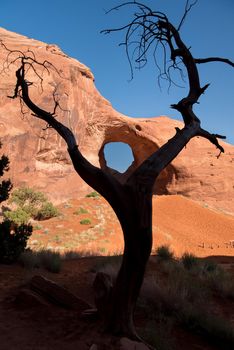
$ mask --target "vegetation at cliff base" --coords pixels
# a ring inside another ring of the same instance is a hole
[[[8,203],[12,204],[15,209],[5,211],[4,214],[6,218],[14,222],[19,225],[20,224],[24,224],[29,222],[30,218],[37,220],[45,220],[54,217],[58,216],[59,212],[55,206],[52,203],[48,201],[47,197],[41,192],[40,192],[28,187],[19,188],[14,191],[13,192]]]

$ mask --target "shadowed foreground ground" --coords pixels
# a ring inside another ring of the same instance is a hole
[[[12,266],[0,265],[0,350],[58,349],[75,350],[89,350],[94,343],[99,345],[98,350],[115,350],[120,349],[116,342],[116,338],[112,338],[99,331],[98,323],[88,321],[80,317],[79,312],[67,309],[50,301],[39,297],[38,299],[22,296],[21,292],[34,275],[42,275],[56,282],[87,302],[93,305],[93,298],[92,283],[96,272],[110,257],[95,256],[63,261],[61,272],[55,274],[42,269],[26,269],[17,264]],[[223,266],[223,270],[230,272],[230,280],[234,275],[234,250],[229,243],[233,239],[234,225],[233,217],[220,212],[214,212],[182,197],[175,196],[163,197],[154,200],[154,229],[155,247],[164,244],[168,244],[178,257],[186,251],[191,252],[201,257],[211,256],[211,260]],[[35,249],[46,248],[66,250],[75,249],[82,251],[93,251],[101,255],[107,255],[111,253],[120,251],[122,247],[122,239],[120,229],[113,213],[103,198],[98,197],[71,201],[60,207],[61,216],[47,221],[35,223],[36,228],[30,241],[30,246]],[[170,325],[170,320],[178,317],[168,293],[168,304],[172,306],[167,313],[161,313],[159,304],[154,321],[150,316],[152,309],[147,307],[140,297],[135,319],[138,329],[143,335],[147,329],[147,338],[151,339],[158,332],[163,339],[167,341],[167,347],[161,347],[162,350],[196,349],[212,350],[225,348],[210,343],[202,331],[198,330],[194,333],[192,327],[177,321]],[[224,317],[230,325],[234,323],[234,298],[225,297],[214,289],[207,298],[202,288],[198,286],[193,292],[199,301],[199,295],[206,299],[211,311],[216,315]],[[165,288],[169,285],[168,278],[173,268],[169,265],[163,265],[155,257],[151,257],[146,276],[160,281]],[[154,300],[167,299],[157,291]],[[79,223],[84,219],[88,218],[91,222],[86,225]],[[107,271],[116,270],[116,265],[111,263],[111,268],[107,266]],[[193,280],[193,272],[185,278]],[[173,288],[176,286],[181,290],[174,279]],[[176,273],[180,276],[181,268]]]
[[[0,332],[1,350],[7,350],[48,349],[88,350],[94,343],[100,345],[100,350],[111,349],[120,349],[115,343],[116,339],[108,336],[98,330],[99,324],[81,318],[78,312],[56,305],[45,299],[32,299],[28,296],[19,297],[20,293],[32,276],[40,274],[54,281],[93,305],[93,292],[91,286],[97,267],[103,264],[102,257],[90,257],[76,260],[64,261],[61,272],[56,274],[40,269],[36,269],[32,271],[26,270],[20,266],[0,266]],[[196,334],[180,325],[171,327],[167,324],[164,332],[160,319],[155,321],[153,333],[160,332],[160,337],[170,345],[167,349],[192,349],[202,349],[206,350],[223,349],[209,344],[204,335]],[[227,300],[215,296],[211,301],[214,312],[225,316],[226,320],[233,322],[234,306],[234,300]],[[150,308],[141,307],[137,310],[135,320],[139,330],[143,332],[149,328],[149,324]],[[154,274],[156,279],[161,276],[160,267],[152,256],[148,269],[147,276]],[[216,257],[216,262],[223,262],[224,267],[234,275],[234,258]]]

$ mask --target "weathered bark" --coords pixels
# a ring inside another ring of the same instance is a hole
[[[144,195],[140,199],[138,195],[134,198],[125,199],[125,206],[129,207],[128,211],[124,210],[120,222],[123,230],[125,245],[122,264],[113,288],[110,303],[107,312],[108,312],[106,320],[108,329],[118,334],[124,334],[130,337],[136,337],[136,333],[134,328],[133,317],[136,303],[144,277],[146,265],[151,252],[152,244],[152,197],[151,195],[146,199]],[[141,199],[145,204],[140,203]]]
[[[138,339],[134,326],[133,317],[137,299],[144,277],[147,262],[151,253],[152,243],[152,186],[146,182],[141,184],[128,185],[128,184],[121,186],[118,201],[119,203],[118,210],[115,210],[122,228],[125,244],[123,257],[119,273],[112,286],[110,281],[105,274],[98,275],[97,280],[93,283],[96,290],[97,300],[96,304],[104,323],[104,328],[108,331],[120,335],[126,335],[131,338]]]

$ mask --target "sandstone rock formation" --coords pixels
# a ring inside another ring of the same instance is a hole
[[[0,28],[0,38],[6,47],[13,50],[28,51],[28,55],[34,54],[37,60],[51,62],[55,68],[50,67],[50,74],[41,68],[37,71],[44,76],[42,84],[31,69],[28,79],[35,84],[31,87],[31,96],[36,103],[46,110],[53,111],[54,105],[53,94],[59,96],[62,109],[58,111],[57,117],[72,129],[82,152],[92,163],[116,174],[120,181],[124,181],[131,172],[148,156],[168,140],[175,132],[175,127],[181,127],[181,122],[163,116],[148,119],[127,117],[114,110],[109,102],[99,94],[95,86],[93,74],[88,68],[76,60],[67,56],[55,45],[50,45],[5,30]],[[10,55],[2,45],[0,51],[1,82],[0,87],[0,137],[3,143],[4,151],[8,154],[11,161],[11,168],[9,174],[15,186],[27,185],[35,187],[47,193],[50,198],[58,202],[68,198],[83,195],[85,191],[90,190],[74,171],[67,154],[65,145],[61,139],[53,130],[46,128],[44,124],[31,116],[29,112],[24,109],[22,114],[19,101],[8,98],[13,92],[15,85],[15,71],[17,66],[14,60],[18,53]],[[233,175],[234,147],[228,144],[223,143],[226,153],[217,159],[218,152],[208,141],[197,138],[192,140],[189,144],[164,172],[157,181],[155,192],[159,194],[181,194],[198,201],[203,201],[212,207],[234,213],[234,186]],[[107,143],[117,141],[127,143],[133,151],[134,161],[128,170],[123,175],[107,167],[104,155],[104,147]]]

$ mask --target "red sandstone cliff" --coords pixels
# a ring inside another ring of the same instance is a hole
[[[77,137],[78,143],[83,154],[95,165],[106,167],[103,149],[106,143],[116,141],[128,143],[132,149],[134,157],[134,162],[124,175],[118,175],[123,182],[127,175],[147,157],[170,138],[181,123],[166,117],[159,117],[147,119],[136,119],[125,116],[114,110],[109,102],[99,94],[94,84],[94,78],[90,70],[78,61],[67,56],[55,45],[49,45],[5,30],[0,28],[0,39],[10,49],[25,51],[30,50],[35,54],[37,60],[42,61],[46,60],[54,64],[57,70],[51,69],[49,75],[43,72],[43,90],[39,81],[32,72],[29,80],[35,83],[31,88],[31,95],[36,103],[46,110],[53,110],[53,93],[55,89],[60,96],[60,103],[64,111],[60,111],[58,117],[73,130]],[[51,129],[42,130],[46,126],[32,117],[29,113],[21,114],[19,101],[8,98],[13,92],[15,84],[15,74],[16,66],[13,62],[8,68],[6,64],[7,51],[1,46],[0,51],[0,67],[4,68],[1,73],[0,92],[0,137],[3,143],[5,153],[9,155],[11,166],[9,174],[15,186],[29,185],[44,191],[55,201],[60,201],[70,197],[75,197],[87,190],[87,186],[74,171],[70,163],[64,143],[58,135]],[[223,143],[226,153],[217,159],[218,152],[208,141],[197,138],[192,140],[189,144],[165,171],[159,179],[156,188],[156,193],[181,194],[196,200],[205,202],[212,207],[234,213],[234,186],[233,175],[234,147],[228,144]],[[8,62],[14,59],[8,57]]]

